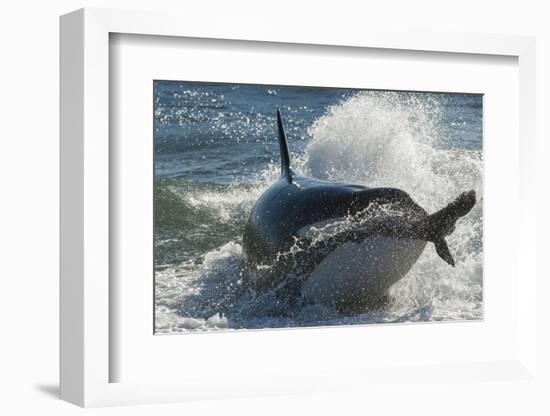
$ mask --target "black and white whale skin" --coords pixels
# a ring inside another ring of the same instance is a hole
[[[430,215],[405,192],[394,188],[368,188],[364,186],[331,182],[295,175],[291,168],[287,140],[281,115],[277,110],[277,124],[281,156],[281,176],[260,196],[252,210],[244,231],[243,248],[246,264],[245,278],[258,289],[274,288],[306,302],[333,305],[343,311],[349,311],[380,307],[387,301],[388,288],[405,276],[421,255],[427,243],[432,241],[439,256],[452,267],[455,263],[444,237],[454,231],[456,221],[470,211],[476,202],[475,191],[465,192],[444,208]]]

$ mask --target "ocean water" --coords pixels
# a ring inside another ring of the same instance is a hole
[[[155,329],[157,333],[172,333],[253,328],[303,327],[329,325],[468,320],[481,319],[483,310],[482,213],[482,95],[374,91],[341,89],[155,81],[154,89],[155,180]],[[408,274],[391,288],[392,303],[382,310],[344,315],[324,305],[283,306],[274,292],[256,292],[243,281],[242,233],[250,210],[259,196],[279,176],[280,162],[275,121],[277,107],[282,111],[288,136],[293,168],[297,173],[318,178],[371,186],[388,186],[401,188],[430,213],[444,207],[463,191],[475,189],[479,200],[471,212],[459,221],[454,233],[446,239],[457,263],[454,269],[441,260],[430,243]]]

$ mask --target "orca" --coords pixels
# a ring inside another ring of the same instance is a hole
[[[281,160],[281,176],[263,192],[251,210],[243,235],[243,251],[245,262],[244,279],[257,290],[275,289],[285,296],[308,303],[333,305],[340,311],[353,311],[380,308],[389,302],[388,289],[406,275],[422,254],[427,243],[433,243],[438,254],[445,262],[454,267],[455,261],[444,238],[455,230],[455,223],[472,209],[476,202],[476,196],[473,190],[461,194],[445,207],[430,215],[403,190],[389,187],[370,188],[360,185],[331,182],[298,175],[292,170],[289,149],[281,112],[277,109],[277,126]]]

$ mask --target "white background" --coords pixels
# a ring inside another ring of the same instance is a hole
[[[550,110],[548,98],[550,74],[550,33],[545,2],[524,1],[423,1],[347,2],[342,0],[326,2],[271,1],[266,3],[237,1],[202,2],[120,0],[84,2],[53,0],[48,2],[24,1],[3,4],[0,16],[1,45],[0,80],[1,131],[0,174],[3,195],[0,216],[2,283],[0,306],[2,337],[0,344],[0,414],[74,414],[83,410],[55,399],[58,380],[58,26],[58,15],[84,6],[174,10],[210,17],[213,25],[218,19],[231,19],[232,14],[249,15],[251,19],[280,21],[282,31],[288,25],[322,25],[336,32],[340,24],[360,27],[414,27],[447,30],[537,35],[539,167],[540,212],[547,212],[549,183],[548,166],[550,130],[545,122]],[[550,384],[533,389],[531,384],[508,384],[502,381],[482,390],[467,384],[434,385],[430,395],[420,394],[413,388],[388,385],[386,390],[374,397],[367,391],[360,395],[349,395],[344,392],[311,396],[271,398],[93,410],[100,414],[149,414],[156,411],[171,414],[344,414],[348,413],[427,414],[549,414],[550,406],[547,397]],[[541,237],[548,228],[548,220],[540,218],[539,251],[547,254],[549,246]],[[549,326],[542,324],[539,337],[543,351],[550,351]],[[550,375],[549,356],[540,352],[539,367],[544,376]],[[544,323],[550,316],[549,305],[539,304],[540,316]],[[539,293],[550,292],[550,282],[542,281],[538,288]]]

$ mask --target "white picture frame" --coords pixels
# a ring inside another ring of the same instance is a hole
[[[209,28],[199,19],[190,19],[176,14],[96,9],[83,9],[61,17],[61,327],[60,352],[61,398],[82,407],[179,401],[203,398],[248,396],[271,394],[331,391],[354,386],[374,385],[381,380],[411,381],[411,370],[401,371],[394,368],[341,368],[320,369],[317,373],[283,371],[266,375],[263,379],[235,381],[233,374],[220,374],[216,383],[198,375],[179,381],[112,382],[111,365],[119,358],[110,347],[110,310],[115,309],[109,277],[112,264],[109,251],[110,228],[110,172],[113,168],[109,153],[109,95],[109,36],[115,34],[216,39],[310,45],[331,45],[335,47],[374,48],[388,50],[426,51],[445,54],[498,55],[517,57],[519,69],[519,187],[518,243],[515,249],[522,277],[517,294],[518,347],[505,359],[464,363],[441,362],[437,365],[418,362],[412,377],[417,380],[433,379],[435,374],[446,380],[460,379],[478,383],[490,374],[490,379],[522,380],[536,378],[536,279],[535,220],[536,203],[533,192],[535,172],[535,43],[533,38],[516,36],[454,33],[352,31],[329,34],[320,28],[304,31],[291,27],[281,32],[277,24],[249,25],[244,17],[235,32],[235,21]]]

